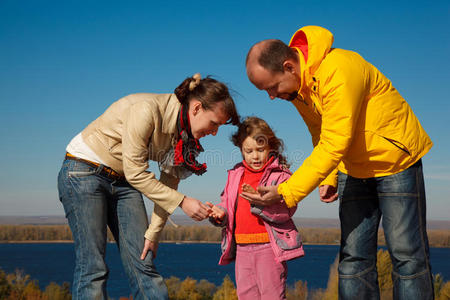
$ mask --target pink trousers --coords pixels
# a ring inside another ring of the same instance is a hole
[[[237,288],[237,293],[239,300],[267,300],[286,299],[285,293],[287,273],[287,266],[285,262],[281,263],[277,262],[269,242],[263,244],[241,244],[237,245],[237,249],[235,267],[235,273]]]

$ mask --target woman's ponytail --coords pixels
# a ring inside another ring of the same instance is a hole
[[[204,109],[209,110],[219,103],[223,103],[225,112],[226,112],[229,118],[229,123],[236,125],[240,123],[240,118],[238,114],[233,100],[226,85],[208,76],[203,80],[198,72],[191,77],[186,78],[174,91],[174,92],[181,104],[188,104],[191,99],[194,98],[201,102]]]

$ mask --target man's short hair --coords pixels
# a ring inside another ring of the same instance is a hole
[[[283,42],[283,41],[276,39],[266,40],[263,48],[258,59],[258,63],[264,68],[273,72],[284,72],[283,64],[286,60],[291,59],[297,62],[298,58],[295,51]],[[248,56],[247,59],[248,62]]]

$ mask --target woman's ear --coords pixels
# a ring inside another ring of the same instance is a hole
[[[202,105],[200,101],[196,100],[192,100],[192,112],[195,117],[199,112],[202,107]]]

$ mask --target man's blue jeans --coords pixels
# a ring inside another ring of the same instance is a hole
[[[384,218],[382,223],[388,249],[393,265],[393,270],[392,274],[394,299],[433,299],[433,289],[432,278],[429,261],[429,249],[426,228],[426,205],[422,166],[421,159],[408,169],[396,174],[382,177],[363,179],[354,178],[343,173],[339,173],[338,191],[340,200],[339,212],[341,225],[341,245],[338,270],[339,274],[339,299],[379,299],[379,291],[376,266],[377,248],[377,233],[381,216]]]
[[[148,225],[148,221],[142,195],[125,181],[119,182],[100,175],[101,168],[95,168],[84,163],[72,160],[65,160],[58,176],[58,187],[60,199],[63,204],[67,219],[73,235],[76,258],[72,292],[72,299],[107,299],[106,286],[109,271],[104,259],[105,257],[108,226],[113,234],[118,246],[125,271],[128,277],[134,299],[168,299],[168,292],[162,277],[156,270],[152,261],[153,253],[149,252],[145,260],[139,259],[144,245],[144,234]]]

